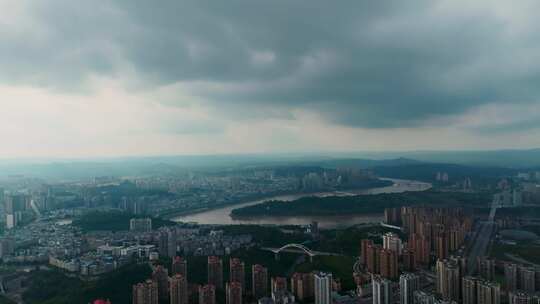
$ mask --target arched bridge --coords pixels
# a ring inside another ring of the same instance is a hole
[[[279,248],[273,249],[275,248],[270,248],[270,250],[276,254],[280,253],[282,251],[286,251],[289,249],[297,249],[302,251],[307,255],[311,257],[315,256],[317,254],[315,253],[305,246],[301,244],[297,244],[293,243],[292,244],[288,244],[283,246]]]
[[[287,244],[279,248],[263,247],[262,250],[270,251],[274,253],[277,260],[279,260],[279,254],[280,252],[284,252],[301,253],[306,255],[309,256],[311,262],[313,258],[313,257],[319,255],[342,255],[336,253],[326,252],[314,251],[302,244],[290,243],[292,244]]]

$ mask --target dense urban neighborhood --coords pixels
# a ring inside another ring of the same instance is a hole
[[[398,179],[379,179],[375,173],[379,169],[331,168],[294,166],[233,171],[189,172],[177,176],[105,177],[56,182],[21,176],[9,176],[2,180],[2,209],[5,228],[0,242],[1,266],[1,290],[6,301],[26,303],[159,303],[311,303],[363,303],[384,304],[463,303],[467,304],[532,303],[540,298],[535,294],[540,288],[539,245],[540,219],[540,172],[532,171],[488,176],[494,183],[475,183],[476,175],[455,178],[434,164],[432,178],[420,178],[428,187]],[[238,224],[224,225],[212,222],[184,222],[182,218],[230,209],[232,214],[219,214],[225,217],[240,218]],[[300,225],[256,224],[256,217],[292,217],[311,217],[310,223]],[[356,214],[366,216],[353,224],[324,226],[315,219],[325,217],[335,220]],[[273,200],[269,198],[300,193],[290,201]],[[239,215],[241,210],[261,207],[264,212]],[[57,286],[76,286],[71,289],[55,291]],[[43,283],[50,293],[42,293]],[[463,166],[461,174],[466,174],[469,169]],[[395,171],[412,169],[395,167]],[[249,207],[234,207],[247,203]]]

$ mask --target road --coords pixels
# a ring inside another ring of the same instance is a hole
[[[476,271],[477,258],[485,255],[493,233],[495,226],[494,220],[497,208],[501,205],[495,199],[492,203],[491,209],[489,215],[488,220],[479,223],[474,237],[472,247],[469,252],[468,258],[468,262],[467,266],[468,274],[471,275]]]

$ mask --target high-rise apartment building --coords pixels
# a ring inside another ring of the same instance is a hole
[[[540,292],[540,267],[538,266],[536,266],[534,270],[535,275],[534,276],[534,286],[536,286],[536,290],[537,288]]]
[[[160,265],[158,265],[154,270],[152,274],[152,280],[156,282],[158,287],[158,292],[160,301],[164,300],[163,301],[168,299],[169,295],[169,283],[168,270]]]
[[[9,195],[4,196],[4,208],[5,206],[4,212],[7,214],[11,214],[24,211],[26,208],[27,203],[26,205],[27,198],[25,195],[19,194],[13,194]]]
[[[18,195],[8,195],[4,197],[4,211],[6,218],[6,228],[11,229],[17,227],[21,221],[23,216],[23,212],[26,208],[26,204],[27,198],[26,196],[17,194]]]
[[[461,284],[459,267],[455,262],[447,260],[438,260],[436,264],[436,268],[437,282],[436,281],[437,292],[441,295],[443,299],[447,300],[460,301],[460,294]]]
[[[328,273],[319,272],[314,274],[314,288],[315,304],[331,304],[332,283],[333,279],[332,278],[332,274]]]
[[[273,303],[290,304],[295,303],[295,298],[293,294],[287,290],[287,279],[284,277],[276,277],[271,279],[271,300]],[[258,301],[261,302],[262,299]]]
[[[294,273],[291,279],[291,289],[296,299],[303,301],[310,298],[314,297],[314,273]]]
[[[239,282],[233,281],[235,282],[228,282],[226,285],[226,304],[242,304],[242,297],[243,289],[241,283]]]
[[[440,232],[435,238],[435,254],[438,260],[439,259],[445,259],[449,257],[449,241],[448,234],[444,232]]]
[[[383,248],[386,249],[396,252],[396,254],[400,255],[402,251],[402,244],[401,240],[397,234],[390,232],[389,232],[383,235]]]
[[[400,292],[400,304],[414,304],[414,292],[421,288],[421,283],[420,276],[412,273],[401,274],[399,282]]]
[[[236,258],[231,258],[229,261],[230,270],[229,273],[229,282],[237,282],[241,284],[242,289],[246,288],[245,287],[245,269],[244,264],[240,259]]]
[[[150,218],[134,218],[130,219],[130,231],[141,232],[148,232],[152,230],[152,219]]]
[[[252,291],[253,297],[257,300],[264,297],[268,296],[268,272],[267,268],[266,268],[261,265],[257,264],[252,266]]]
[[[158,247],[160,255],[168,257],[172,257],[176,256],[177,252],[177,237],[176,230],[170,227],[166,227],[161,229],[159,233],[159,242]]]
[[[182,274],[176,274],[171,277],[169,282],[170,298],[170,304],[188,304],[188,284],[187,280]]]
[[[500,286],[498,283],[485,281],[480,281],[477,286],[477,304],[500,304],[501,300],[500,290]]]
[[[215,287],[214,285],[203,285],[205,286],[200,286],[198,291],[199,297],[199,304],[216,304]]]
[[[374,245],[373,240],[369,239],[362,239],[361,242],[361,250],[360,255],[362,263],[365,266],[367,266],[368,260],[368,246],[372,246]]]
[[[213,285],[216,289],[222,289],[223,287],[223,264],[221,258],[220,258],[216,256],[209,256],[208,259],[208,283],[209,285]]]
[[[382,249],[379,253],[379,259],[380,263],[379,270],[380,275],[386,278],[392,279],[396,279],[398,275],[398,255],[395,251],[388,249]]]
[[[271,280],[271,293],[279,293],[286,292],[287,290],[287,279],[284,277],[273,277]]]
[[[431,243],[429,238],[418,234],[413,233],[409,237],[409,241],[408,245],[410,249],[414,252],[415,256],[415,260],[417,264],[428,265],[430,261]]]
[[[478,275],[484,279],[490,281],[494,280],[495,266],[495,261],[496,260],[485,257],[478,257],[477,262],[477,267]]]
[[[525,292],[519,291],[512,291],[514,292],[509,292],[508,301],[509,304],[534,304],[533,299],[535,298],[530,294]]]
[[[418,290],[413,293],[414,300],[414,304],[435,304],[436,300],[436,298],[434,294],[419,290]]]
[[[12,238],[1,238],[0,241],[0,258],[13,254],[15,250],[15,240]]]
[[[413,251],[409,249],[404,249],[402,252],[403,269],[406,271],[410,272],[414,272],[416,269],[416,260],[415,256],[414,251]]]
[[[480,281],[478,278],[469,276],[467,276],[462,278],[462,303],[465,304],[477,304],[477,297],[478,285]]]
[[[535,269],[532,267],[528,267],[522,266],[518,268],[518,274],[519,276],[518,281],[519,289],[526,292],[533,293],[534,293],[536,289],[535,282]]]
[[[291,292],[286,291],[284,292],[276,293],[272,293],[272,297],[270,298],[263,298],[258,301],[259,304],[293,304],[297,303],[294,296]]]
[[[392,294],[391,287],[391,282],[388,280],[377,275],[372,275],[372,292],[373,304],[389,304],[393,302],[391,298]]]
[[[187,281],[187,260],[179,256],[175,256],[172,261],[171,268],[171,274],[174,275],[179,274],[183,276]]]
[[[506,291],[516,291],[518,290],[530,293],[534,293],[539,286],[540,282],[540,269],[532,267],[523,266],[519,266],[513,263],[506,263],[504,266],[505,283],[505,287]]]
[[[380,270],[379,268],[380,266],[380,260],[379,260],[381,248],[379,245],[369,245],[367,246],[366,255],[366,268],[368,272],[374,274],[378,274]]]
[[[400,225],[401,223],[401,208],[386,208],[384,212],[385,219],[385,223],[392,225]]]
[[[303,301],[305,297],[304,296],[303,288],[302,273],[297,272],[292,275],[290,279],[291,292],[294,294],[295,298],[301,301]]]
[[[468,261],[467,263],[467,258],[462,256],[456,255],[452,255],[447,259],[450,261],[454,263],[458,266],[460,275],[460,277],[465,276],[465,275],[467,272],[467,267]]]
[[[147,281],[133,285],[132,292],[132,304],[158,304],[159,299],[158,296],[158,286],[157,282],[151,280],[147,280]]]
[[[511,263],[507,263],[504,265],[505,287],[506,291],[516,291],[518,288],[518,266],[515,264]]]
[[[464,210],[460,208],[441,208],[419,207],[401,207],[401,215],[404,229],[409,235],[408,248],[414,252],[415,256],[415,262],[419,265],[429,265],[430,261],[430,256],[433,251],[439,259],[444,259],[448,258],[451,252],[459,248],[463,243],[466,233],[471,230],[472,224],[472,219],[464,214]]]

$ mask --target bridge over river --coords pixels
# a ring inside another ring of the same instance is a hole
[[[287,244],[279,248],[265,247],[260,248],[266,251],[270,251],[274,253],[276,260],[279,260],[279,253],[284,252],[304,254],[309,256],[311,263],[314,256],[324,256],[322,255],[331,256],[342,256],[342,254],[334,253],[330,252],[316,251],[310,249],[306,246],[302,244],[290,243],[292,244]]]

